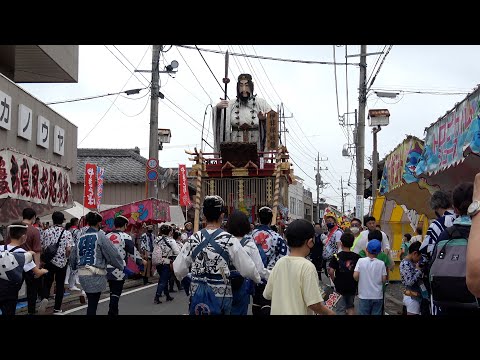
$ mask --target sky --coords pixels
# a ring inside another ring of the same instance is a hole
[[[327,184],[319,196],[336,205],[341,205],[341,179],[346,196],[345,209],[353,209],[355,202],[356,171],[354,158],[342,157],[342,149],[352,138],[353,126],[340,127],[338,117],[358,110],[359,62],[359,45],[197,45],[199,49],[206,49],[295,61],[286,61],[230,56],[228,96],[235,99],[237,78],[240,73],[252,74],[256,94],[267,101],[274,110],[283,103],[286,119],[286,144],[293,162],[295,174],[304,180],[304,186],[311,190],[316,201],[315,169],[317,153],[321,157],[322,179]],[[152,45],[79,45],[79,83],[45,84],[17,84],[42,101],[47,103],[115,93],[132,89],[147,88],[134,95],[122,94],[81,101],[49,105],[56,111],[78,127],[78,148],[140,148],[141,155],[148,158],[150,107],[149,86],[152,74],[133,70],[152,70]],[[367,54],[383,52],[367,56],[367,85],[376,76],[367,97],[367,110],[387,108],[390,112],[390,124],[382,129],[378,136],[378,150],[380,161],[410,134],[425,139],[424,129],[464,99],[480,82],[480,68],[477,61],[480,55],[480,46],[385,45],[367,45]],[[175,59],[179,64],[176,74],[160,74],[160,90],[166,97],[159,101],[158,127],[171,129],[172,139],[159,153],[159,164],[163,167],[176,167],[180,164],[192,165],[184,149],[200,148],[202,124],[205,120],[204,138],[213,146],[210,103],[214,107],[223,95],[224,55],[195,49],[165,45],[160,62],[161,71]],[[372,169],[367,160],[372,153],[372,133],[366,117],[365,142],[365,168]],[[396,99],[377,97],[375,90],[398,92]],[[296,60],[331,63],[329,64],[303,63]],[[348,116],[349,123],[354,124],[354,114]],[[212,149],[203,144],[205,153]]]

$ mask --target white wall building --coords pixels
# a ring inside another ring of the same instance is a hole
[[[304,192],[303,179],[295,175],[296,183],[294,184],[290,184],[288,188],[289,208],[289,222],[298,219],[304,219]]]

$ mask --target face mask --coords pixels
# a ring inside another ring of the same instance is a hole
[[[326,224],[328,229],[330,229],[334,228],[335,224],[333,223],[328,223]]]
[[[357,227],[351,227],[350,229],[354,234],[358,233],[360,229]]]

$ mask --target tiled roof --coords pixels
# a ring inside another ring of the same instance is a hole
[[[133,149],[79,149],[77,153],[77,178],[79,183],[84,183],[85,163],[93,163],[105,169],[105,182],[114,183],[140,183],[145,182],[145,169],[147,160],[139,154],[139,150]]]
[[[144,183],[146,179],[145,172],[147,159],[141,156],[138,148],[134,149],[84,149],[77,149],[77,178],[79,183],[84,183],[85,163],[92,163],[105,169],[105,182],[114,183]],[[159,178],[160,182],[168,182],[177,181],[178,177],[178,168],[163,168],[159,167]],[[187,176],[190,180],[193,177]],[[193,185],[189,184],[190,188]]]

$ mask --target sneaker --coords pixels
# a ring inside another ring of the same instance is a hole
[[[167,303],[169,301],[171,301],[175,299],[172,297],[167,297],[166,299]]]
[[[74,286],[68,289],[71,291],[81,291],[81,289],[76,286]]]
[[[48,300],[47,298],[43,298],[45,299],[41,300],[38,310],[38,313],[42,315],[44,315],[46,313],[46,309],[48,304]]]
[[[53,315],[63,315],[63,310],[59,309],[61,310],[58,310],[54,309]]]
[[[161,304],[162,302],[162,300],[161,302],[159,298],[157,295],[154,299],[154,304]]]

